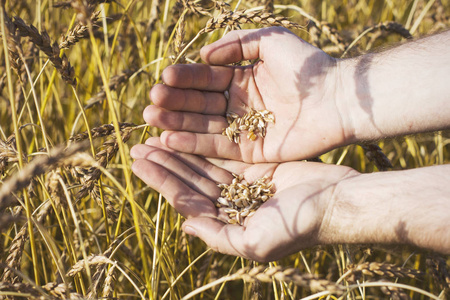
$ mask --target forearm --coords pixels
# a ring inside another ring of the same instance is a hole
[[[450,128],[450,30],[443,33],[403,44],[395,48],[379,53],[371,53],[352,59],[340,60],[339,65],[343,94],[338,101],[345,101],[348,109],[349,120],[347,126],[351,128],[354,141],[371,140],[388,137]]]
[[[325,216],[321,235],[325,243],[399,243],[410,244],[444,253],[450,254],[450,188],[448,181],[450,170],[450,165],[443,165],[410,170],[362,174],[347,179],[341,182],[336,189],[332,202]]]

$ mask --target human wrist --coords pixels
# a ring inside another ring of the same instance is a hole
[[[321,231],[321,243],[325,244],[346,243],[385,243],[407,244],[430,249],[444,253],[450,253],[450,233],[448,233],[450,204],[448,200],[449,189],[446,177],[450,168],[450,165],[443,165],[409,170],[371,173],[348,176],[337,185],[328,209],[325,214]]]
[[[341,103],[342,111],[341,115],[344,128],[347,138],[347,144],[356,143],[363,141],[379,139],[382,135],[373,127],[374,123],[369,120],[369,116],[373,116],[371,103],[372,99],[368,88],[368,81],[360,76],[364,76],[361,71],[362,65],[367,58],[362,56],[354,58],[339,59],[337,64],[338,76],[338,84],[337,100]]]
[[[351,190],[352,185],[351,183],[353,179],[362,176],[362,174],[354,170],[352,170],[341,180],[336,183],[332,192],[328,198],[324,203],[325,207],[324,212],[319,231],[318,238],[319,244],[325,244],[348,243],[350,240],[348,231],[345,231],[345,220],[349,217],[353,199],[347,195],[352,195]]]
[[[324,218],[326,226],[327,234],[323,236],[327,244],[344,243],[391,243],[396,241],[392,233],[392,227],[385,218],[386,216],[395,219],[383,199],[377,199],[377,197],[373,197],[374,193],[373,189],[378,190],[372,176],[381,174],[379,173],[373,173],[371,174],[360,174],[346,178],[338,183],[330,201],[330,206]]]
[[[450,56],[447,51],[450,44],[450,31],[444,33],[405,43],[399,46],[380,52],[368,53],[360,56],[339,61],[340,85],[341,92],[337,94],[347,106],[347,117],[355,142],[370,140],[375,140],[388,137],[440,130],[450,128],[450,122],[448,116],[450,112],[449,100],[450,86],[447,81],[450,74]]]

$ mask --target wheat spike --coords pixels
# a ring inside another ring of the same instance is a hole
[[[177,28],[176,29],[176,33],[174,43],[174,57],[178,57],[178,56],[182,51],[185,46],[184,40],[185,36],[185,23],[186,25],[185,18],[185,14],[182,14],[179,19]],[[185,63],[186,59],[184,54],[179,58],[178,63]]]
[[[88,26],[79,23],[75,25],[73,29],[71,29],[67,35],[62,37],[59,46],[60,49],[68,49],[74,45],[82,39],[89,37]],[[92,13],[91,17],[90,18],[92,24],[97,25],[98,25],[98,17],[100,13],[99,11]]]
[[[114,124],[105,124],[100,126],[92,128],[91,131],[91,135],[93,138],[110,136],[111,135],[115,134],[115,129],[113,125]],[[84,140],[88,138],[89,136],[87,131],[85,131],[85,132],[77,134],[69,138],[69,141],[74,142],[79,142]],[[119,122],[119,127],[121,131],[126,130],[126,129],[135,127],[136,125],[132,123],[123,122]]]
[[[102,297],[106,299],[111,299],[113,298],[114,286],[113,286],[116,279],[115,272],[116,266],[114,265],[115,266],[111,266],[106,276],[104,283],[104,287],[102,293]]]
[[[79,168],[74,168],[72,170],[76,177],[80,177],[83,185],[76,195],[76,199],[78,200],[84,197],[89,193],[95,201],[102,207],[102,203],[98,187],[96,184],[101,175],[101,170],[94,166],[87,169]],[[106,167],[108,162],[114,157],[118,150],[118,144],[114,136],[113,138],[103,143],[103,149],[96,154],[95,159],[99,166]],[[105,194],[104,199],[108,216],[112,220],[116,220],[117,216],[117,212]],[[129,126],[129,123],[123,123],[124,125],[122,132],[122,139],[125,143],[130,137],[132,132],[137,127]]]
[[[38,29],[32,25],[28,26],[21,18],[15,16],[14,25],[18,28],[20,36],[25,36],[29,37],[32,42],[43,52],[47,55],[49,59],[61,75],[64,81],[73,86],[76,86],[76,80],[74,76],[74,69],[65,55],[60,58],[60,48],[56,43],[52,44],[50,38],[48,34],[45,30],[41,33],[39,33]]]
[[[16,149],[16,142],[15,137],[16,136],[12,135],[5,141],[4,142],[1,138],[0,141],[0,174],[3,175],[5,174],[7,168],[10,163],[14,163],[19,161],[18,153]],[[26,156],[23,156],[23,161],[26,161]]]
[[[28,238],[28,221],[22,227],[13,240],[9,249],[9,254],[5,262],[7,266],[4,271],[1,277],[1,281],[5,281],[13,283],[17,282],[21,280],[21,277],[15,276],[14,269],[18,270],[19,269],[24,247],[26,242]],[[41,207],[36,217],[36,222],[42,223],[47,216],[50,211],[51,207],[50,201],[46,201]]]
[[[372,143],[368,144],[358,144],[364,149],[366,157],[375,164],[380,171],[385,171],[390,168],[394,168],[393,167],[390,161],[382,151],[382,150],[378,145]]]
[[[445,289],[450,290],[450,273],[449,268],[447,264],[446,259],[438,255],[434,254],[427,258],[426,263],[427,267],[433,278],[440,290],[444,290]]]
[[[391,264],[374,262],[367,262],[354,266],[350,265],[348,275],[345,277],[347,281],[351,282],[355,282],[363,276],[361,275],[372,276],[395,277],[399,277],[403,278],[406,277],[415,279],[423,276],[423,272],[418,270],[405,268],[397,266]]]
[[[228,26],[232,27],[236,27],[240,25],[240,24],[251,23],[261,24],[267,26],[280,26],[290,28],[303,29],[303,26],[296,23],[290,21],[286,18],[282,16],[278,16],[267,12],[255,11],[245,12],[247,11],[235,11],[237,12],[230,11],[226,11],[218,16],[214,18],[208,19],[206,26],[203,30],[203,32],[210,32],[220,28],[224,28]]]
[[[189,11],[189,12],[194,14],[197,15],[202,15],[210,17],[213,16],[206,9],[199,5],[194,2],[196,1],[183,0],[179,0],[183,7]]]
[[[85,269],[85,265],[92,266],[102,265],[107,264],[114,264],[114,262],[108,258],[102,255],[91,255],[85,260],[83,259],[74,264],[71,269],[67,272],[66,276],[70,277],[74,277],[77,274]]]
[[[32,297],[36,297],[40,295],[41,295],[37,289],[36,291],[36,288],[29,284],[23,283],[19,283],[3,282],[4,281],[0,282],[0,292],[14,292],[26,294],[30,294]],[[2,296],[1,297],[0,299],[9,299]]]
[[[298,269],[294,268],[273,267],[269,268],[265,266],[258,266],[253,268],[244,268],[237,271],[234,275],[238,276],[244,280],[251,282],[258,280],[262,282],[272,282],[273,280],[291,282],[298,286],[304,287],[314,291],[322,291],[327,290],[334,294],[338,295],[342,294],[345,289],[346,288],[333,282],[320,278],[312,274],[303,274]]]
[[[125,70],[121,72],[121,73],[110,78],[110,82],[109,82],[108,86],[111,91],[118,90],[120,86],[121,86],[128,81],[128,80],[135,72],[131,70]],[[102,87],[100,92],[99,92],[95,95],[89,99],[87,100],[87,104],[84,109],[88,109],[92,107],[97,104],[101,104],[106,98],[106,94],[103,87]]]
[[[66,149],[62,147],[56,148],[50,151],[49,155],[43,155],[35,159],[24,167],[21,171],[4,183],[0,190],[0,207],[2,206],[4,201],[10,201],[14,192],[28,186],[33,177],[40,175],[50,170],[57,168],[64,160],[82,150],[86,146],[82,143],[77,143]]]

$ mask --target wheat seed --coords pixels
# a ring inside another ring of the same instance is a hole
[[[229,111],[226,115],[227,121],[229,125],[228,127],[224,129],[222,134],[227,136],[230,141],[236,143],[240,143],[240,133],[247,130],[247,139],[254,141],[256,140],[258,134],[263,139],[266,135],[266,130],[268,122],[275,123],[274,115],[269,111],[265,110],[258,111],[252,108],[249,112],[245,114],[241,117],[237,114]]]
[[[267,182],[268,178],[267,176],[258,179],[251,184],[248,184],[243,175],[233,174],[233,179],[230,185],[221,183],[217,185],[221,190],[221,196],[217,199],[216,206],[219,208],[223,208],[223,211],[229,215],[228,224],[234,224],[243,225],[244,219],[252,216],[259,207],[273,196],[273,184]]]

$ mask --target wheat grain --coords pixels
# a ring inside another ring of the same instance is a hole
[[[227,136],[230,141],[236,143],[240,143],[240,133],[247,130],[247,140],[255,141],[258,135],[262,138],[264,138],[266,134],[266,129],[269,122],[276,123],[273,115],[270,111],[266,110],[259,111],[252,109],[241,117],[235,113],[229,111],[226,115],[229,126],[223,130],[222,134]]]
[[[244,220],[248,217],[252,216],[259,207],[273,196],[273,184],[265,182],[269,179],[266,177],[260,178],[249,184],[244,180],[244,176],[233,174],[234,177],[230,185],[221,183],[217,185],[221,190],[221,195],[217,200],[216,205],[218,208],[222,208],[225,213],[229,215],[228,223],[233,224],[243,225]]]

